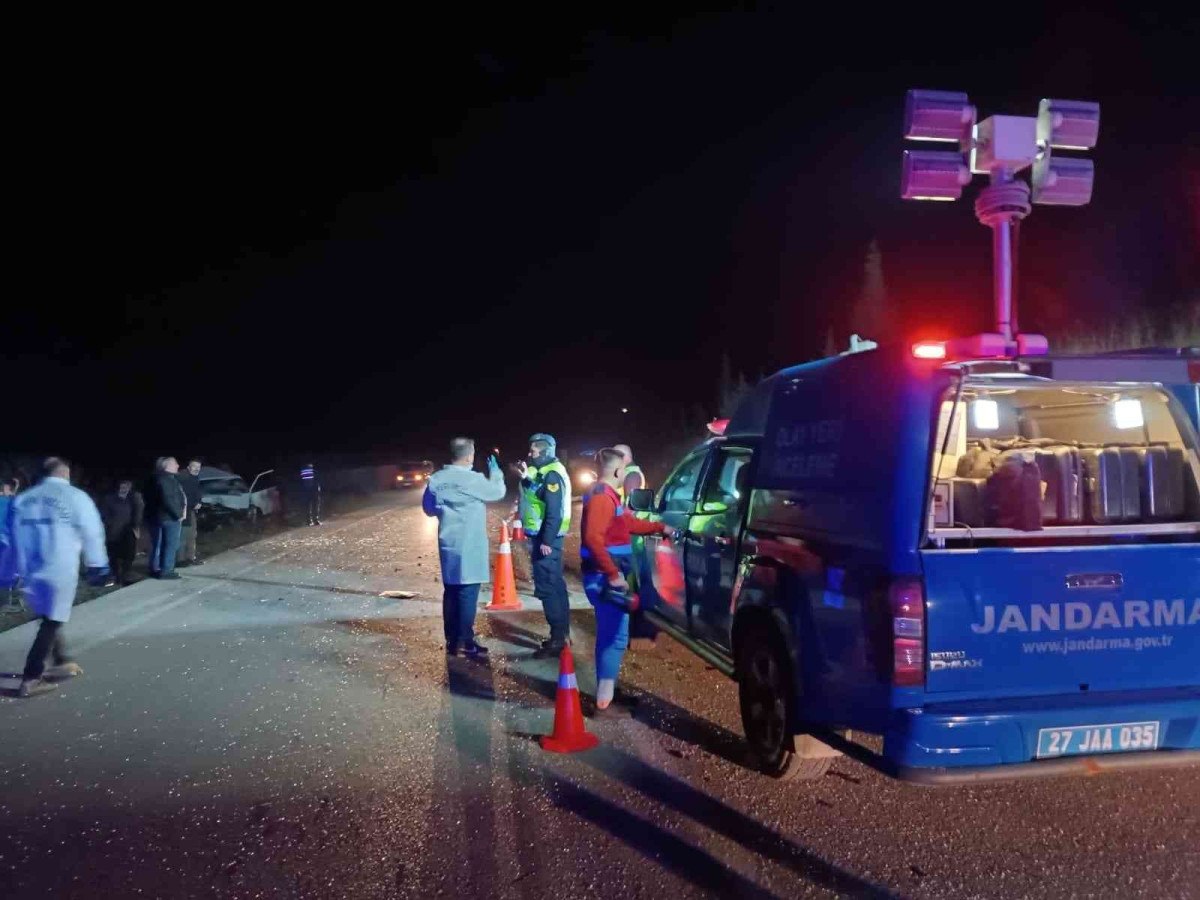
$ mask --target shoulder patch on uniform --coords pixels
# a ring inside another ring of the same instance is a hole
[[[548,482],[546,486],[549,491],[553,492],[557,492],[560,487],[559,483],[555,482]]]

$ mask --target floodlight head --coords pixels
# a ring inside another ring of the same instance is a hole
[[[1097,102],[1047,99],[1042,99],[1039,104],[1039,111],[1037,119],[1037,139],[1040,145],[1060,149],[1088,150],[1094,147],[1098,139],[1100,108]]]
[[[1047,150],[1034,163],[1032,174],[1032,202],[1042,205],[1081,206],[1090,202],[1094,179],[1094,165],[1091,159],[1072,157],[1055,157]]]
[[[968,137],[975,118],[975,109],[971,106],[966,93],[923,90],[908,90],[906,101],[904,135],[906,139],[952,142],[961,142]]]
[[[961,154],[948,151],[927,151],[905,150],[903,156],[902,183],[902,199],[954,201],[961,196],[963,188],[970,180],[970,173]]]

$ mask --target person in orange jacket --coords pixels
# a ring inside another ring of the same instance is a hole
[[[627,512],[618,489],[622,486],[623,455],[615,449],[607,448],[597,454],[598,480],[585,499],[583,513],[581,556],[584,589],[596,613],[596,638],[595,651],[597,686],[596,702],[597,714],[603,714],[610,708],[620,667],[629,639],[629,614],[638,608],[638,596],[630,592],[626,577],[632,570],[631,535],[661,534],[670,537],[674,531],[664,524],[637,519]]]

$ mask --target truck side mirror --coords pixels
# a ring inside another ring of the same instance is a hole
[[[654,491],[650,489],[645,488],[632,491],[629,497],[628,504],[629,508],[636,512],[649,512],[653,510],[654,500]]]

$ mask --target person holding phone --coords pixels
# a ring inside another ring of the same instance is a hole
[[[563,570],[563,544],[571,524],[571,482],[566,468],[556,457],[556,443],[553,435],[537,433],[530,437],[529,464],[521,461],[516,464],[516,471],[520,479],[519,513],[526,538],[529,543],[535,596],[541,601],[550,631],[549,638],[532,654],[536,659],[557,658],[570,639],[569,597]]]

